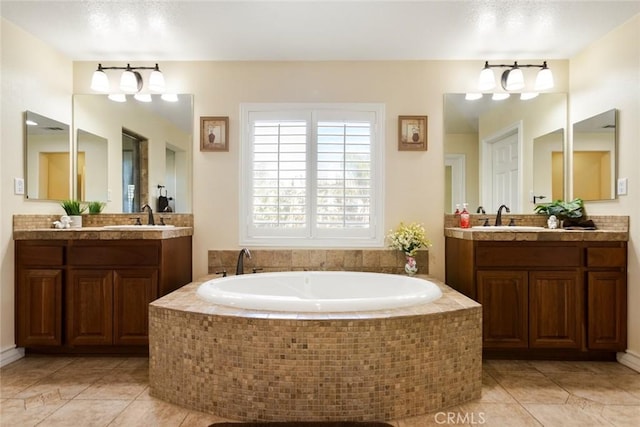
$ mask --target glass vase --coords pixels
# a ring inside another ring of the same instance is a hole
[[[412,276],[416,274],[418,270],[417,264],[415,259],[412,255],[405,254],[406,258],[405,271],[409,276]]]

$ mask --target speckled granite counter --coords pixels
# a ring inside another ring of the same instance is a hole
[[[466,229],[455,227],[451,227],[444,230],[445,237],[467,240],[488,241],[629,241],[628,231],[616,230],[575,230],[553,229],[542,229],[534,231],[512,230],[503,229],[490,231],[484,230],[481,228],[472,228]]]
[[[193,235],[193,227],[177,227],[154,230],[145,229],[143,230],[119,230],[107,229],[100,227],[82,227],[84,228],[68,229],[36,228],[34,229],[13,229],[13,240],[157,240],[174,238]]]

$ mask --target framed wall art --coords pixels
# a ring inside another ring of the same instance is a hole
[[[428,116],[399,116],[398,123],[398,151],[427,151],[427,134]]]
[[[200,117],[200,130],[201,138],[200,151],[219,152],[229,152],[228,133],[228,117]]]

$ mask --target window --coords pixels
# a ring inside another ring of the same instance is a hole
[[[264,245],[312,246],[383,246],[382,194],[384,106],[376,104],[244,104],[240,107],[243,126],[241,159],[240,236],[241,244]]]

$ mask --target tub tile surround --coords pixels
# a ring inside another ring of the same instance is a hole
[[[242,310],[213,305],[198,298],[194,293],[201,281],[190,284],[152,303],[150,307],[150,395],[195,410],[243,421],[322,420],[388,420],[415,416],[478,398],[482,385],[481,360],[481,308],[479,304],[437,281],[430,279],[441,287],[443,295],[439,300],[420,306],[375,312],[351,313],[285,313]]]
[[[250,273],[254,267],[262,272],[297,271],[348,271],[375,272],[397,274],[404,274],[405,256],[399,250],[381,249],[348,249],[344,250],[336,249],[251,249],[252,259],[244,259],[244,273]],[[224,271],[231,275],[235,273],[238,256],[238,250],[209,250],[208,255],[208,273],[213,274]],[[428,274],[429,263],[427,250],[420,250],[415,257],[420,274]]]

